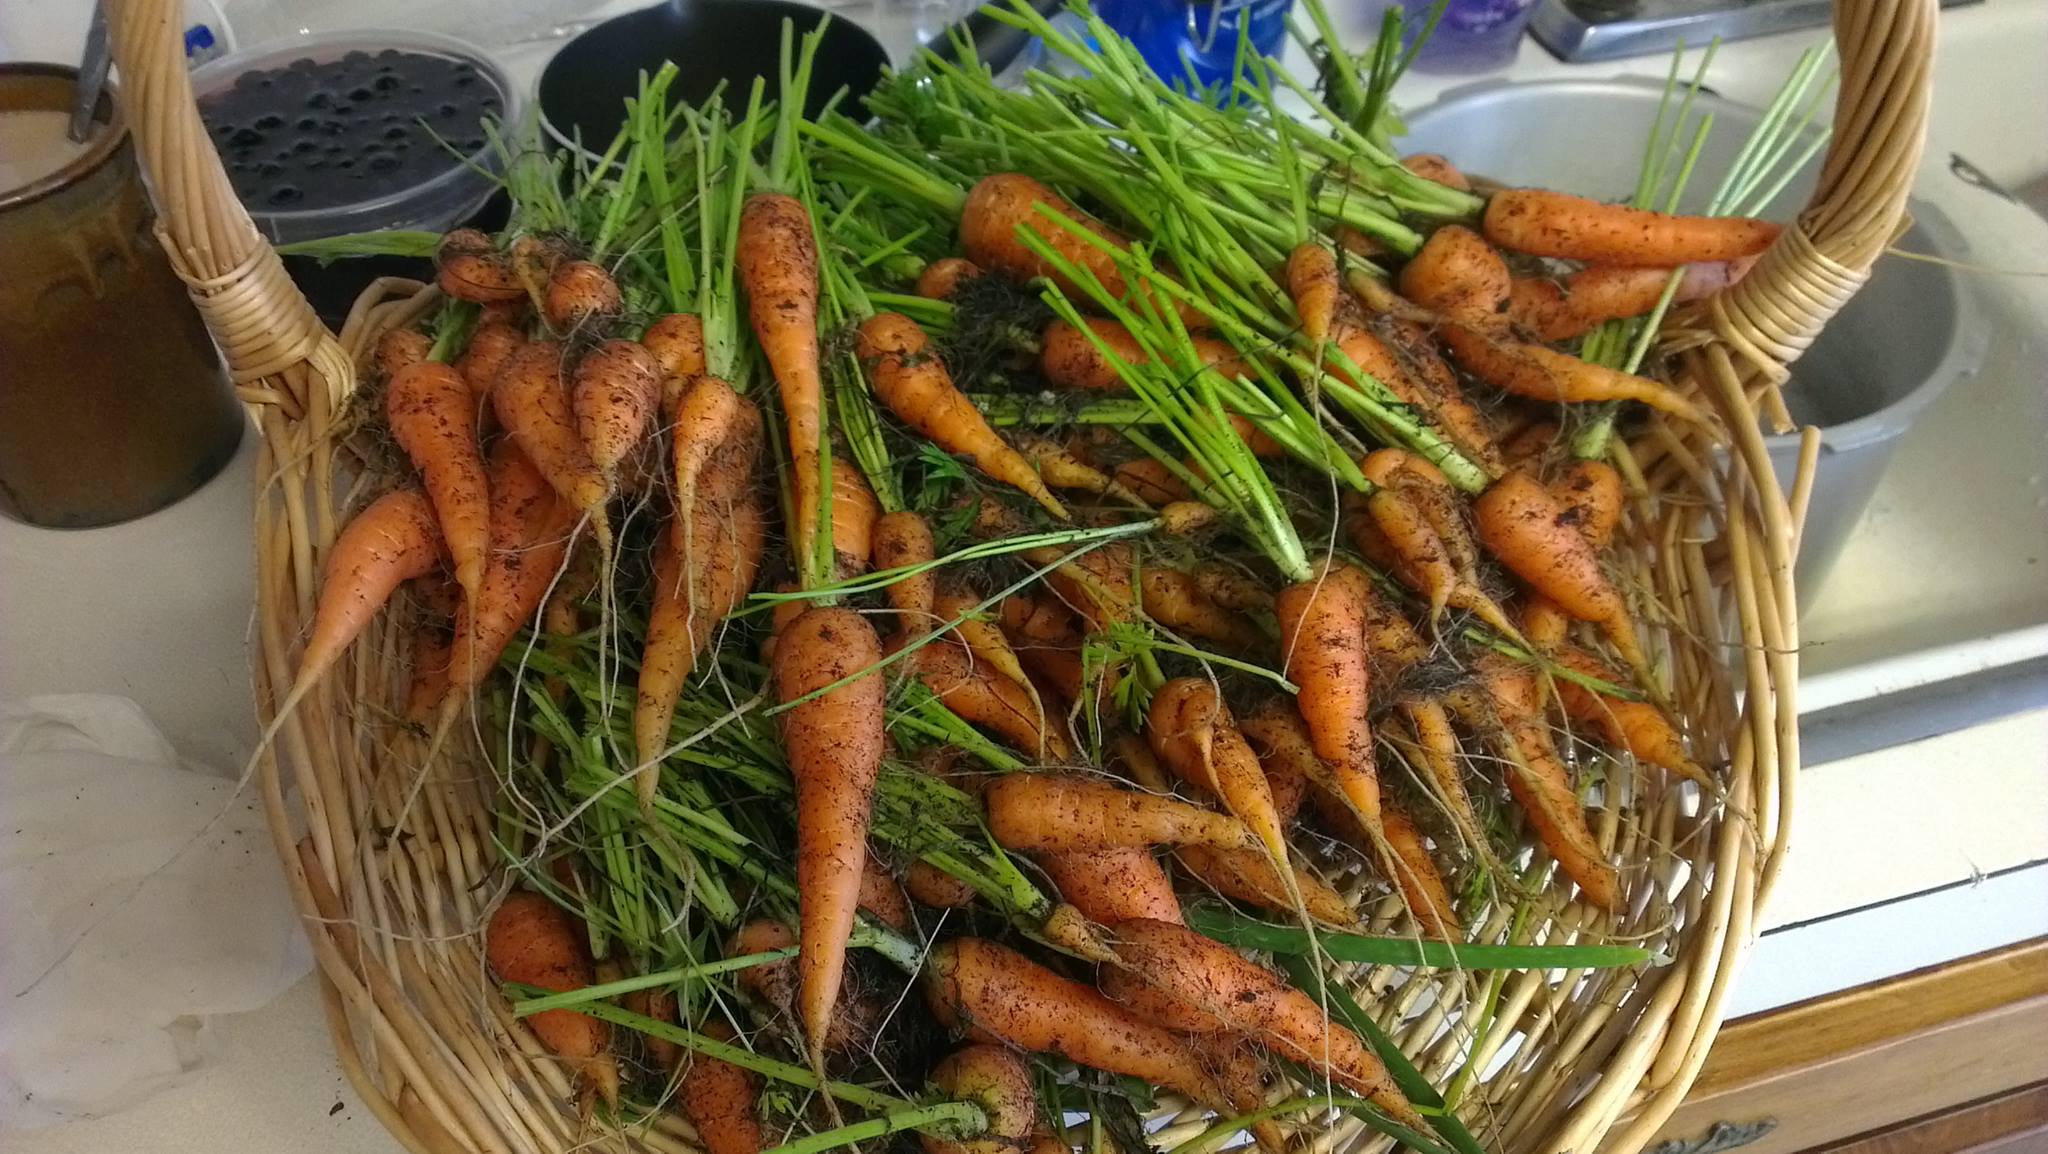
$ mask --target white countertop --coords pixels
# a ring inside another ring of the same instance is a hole
[[[1820,766],[1803,774],[1794,855],[1767,924],[1788,929],[1765,938],[1737,995],[1737,1011],[1763,1008],[2048,932],[2048,710],[2033,710],[1963,731]],[[132,525],[80,533],[51,533],[0,522],[0,697],[66,690],[119,691],[139,699],[183,752],[217,765],[239,765],[253,735],[243,662],[251,602],[247,444],[237,465],[185,503]],[[214,1154],[230,1135],[234,1147],[322,1154],[372,1154],[399,1149],[346,1088],[337,1070],[310,979],[265,1009],[221,1021],[218,1049],[183,1082],[122,1115],[7,1137],[6,1149],[32,1154],[136,1150]],[[1988,0],[1946,12],[1930,153],[1961,152],[1997,180],[2017,182],[2048,168],[2048,106],[2037,68],[2048,25],[2048,0]],[[0,4],[0,55],[71,58],[86,0]],[[1723,46],[1708,83],[1732,98],[1761,103],[1815,32]],[[1572,68],[1525,40],[1510,78],[1662,76],[1662,57]],[[1412,107],[1469,80],[1415,75],[1400,93]],[[508,54],[516,72],[531,77],[549,49],[535,45]],[[2015,92],[2008,78],[2032,71],[2037,88]]]

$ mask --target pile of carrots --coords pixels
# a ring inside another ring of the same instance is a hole
[[[714,260],[737,284],[739,356],[720,356],[717,316],[678,308],[676,267],[566,228],[448,233],[435,253],[442,310],[381,340],[369,378],[403,466],[330,548],[297,690],[326,678],[381,612],[414,622],[407,715],[439,742],[508,730],[460,719],[540,716],[526,741],[485,743],[502,777],[542,783],[563,808],[527,825],[546,829],[588,796],[618,796],[595,845],[508,842],[518,880],[483,931],[492,975],[518,1000],[673,969],[690,974],[524,1020],[613,1119],[674,1102],[714,1154],[753,1154],[858,1108],[818,1089],[859,1070],[966,1105],[920,1131],[927,1151],[1053,1150],[1072,1099],[1044,1100],[1035,1069],[1076,1067],[1136,1079],[1229,1117],[1256,1111],[1287,1080],[1355,1096],[1388,1125],[1429,1130],[1380,1052],[1258,957],[1189,928],[1190,904],[1225,901],[1283,923],[1462,943],[1477,908],[1544,889],[1612,920],[1628,917],[1631,877],[1588,819],[1587,784],[1645,772],[1715,787],[1715,775],[1662,697],[1641,611],[1613,559],[1631,497],[1611,460],[1574,458],[1562,433],[1597,403],[1624,402],[1623,419],[1712,422],[1700,399],[1572,353],[1596,325],[1651,312],[1676,274],[1681,302],[1733,283],[1776,236],[1765,221],[1667,216],[1535,189],[1495,190],[1462,219],[1417,219],[1412,253],[1337,226],[1311,228],[1265,276],[1289,330],[1255,341],[1199,303],[1209,270],[1134,265],[1151,223],[1063,196],[1061,173],[933,167],[954,186],[886,244],[853,229],[899,226],[815,152],[806,179],[744,189]],[[1178,398],[1196,398],[1290,502],[1278,515],[1312,550],[1296,570],[1248,545],[1217,471],[1158,431]],[[1348,452],[1333,466],[1263,409],[1232,409],[1199,381],[1281,380],[1310,402],[1335,379],[1389,394],[1430,438],[1404,442],[1318,406],[1304,418]],[[618,928],[623,845],[683,895],[726,886],[731,906],[685,897],[639,939]],[[990,394],[1071,406],[1129,402],[1133,384],[1157,422],[1015,425]],[[1427,156],[1410,173],[1462,193],[1473,187],[1446,159]],[[1143,332],[1092,307],[1105,293],[1159,327]],[[733,832],[727,857],[691,840],[689,824]],[[958,343],[968,330],[1008,334],[995,357]],[[979,845],[995,870],[962,868],[961,844]],[[1279,1149],[1287,1128],[1262,1120],[1251,1133]]]

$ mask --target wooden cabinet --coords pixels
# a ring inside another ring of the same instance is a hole
[[[2010,1154],[2048,1150],[2048,937],[1732,1022],[1723,1030],[1691,1095],[1650,1146],[1660,1154],[1704,1154],[1725,1149],[1760,1154],[1824,1151],[1860,1154],[1932,1154],[1969,1149]]]

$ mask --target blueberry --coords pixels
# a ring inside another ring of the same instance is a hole
[[[318,143],[309,139],[301,139],[293,144],[291,151],[297,154],[303,154],[317,151],[320,147]]]
[[[355,159],[352,157],[344,156],[336,161],[336,167],[343,169],[352,169],[355,165]]]
[[[399,167],[400,161],[398,157],[385,153],[380,153],[370,157],[367,162],[367,166],[370,171],[382,173],[394,171]]]
[[[314,91],[307,97],[306,104],[309,108],[318,109],[327,109],[334,101],[334,95],[330,90],[323,88]]]
[[[253,127],[262,130],[271,130],[282,126],[283,122],[282,117],[274,113],[267,113],[253,122]]]
[[[409,140],[399,139],[391,146],[394,151],[401,153],[408,151],[411,146]]]
[[[399,49],[391,48],[387,48],[377,52],[377,58],[381,60],[391,60],[399,58],[402,54]]]
[[[230,138],[236,130],[236,126],[228,123],[217,123],[211,126],[212,135],[223,140]]]
[[[348,98],[352,101],[360,103],[372,100],[375,94],[369,87],[360,85],[348,92]]]
[[[464,72],[455,76],[452,83],[455,87],[460,88],[472,86],[477,82],[478,78],[474,72]]]
[[[230,146],[239,149],[249,149],[261,144],[265,139],[264,134],[250,127],[238,128],[230,137],[229,142]]]
[[[318,65],[309,57],[301,57],[292,61],[289,66],[292,70],[307,71],[315,69]]]
[[[266,198],[266,202],[273,207],[283,207],[298,203],[303,199],[304,194],[297,186],[289,184],[282,184],[272,189]]]
[[[351,66],[367,64],[371,58],[367,52],[359,50],[352,50],[344,55],[341,62],[345,66]]]
[[[346,103],[336,103],[331,109],[336,115],[341,116],[350,115],[353,111],[353,105]]]
[[[449,102],[444,102],[437,107],[437,114],[443,118],[451,118],[455,116],[460,112],[460,108],[456,104]]]
[[[373,82],[373,86],[377,91],[388,92],[398,88],[402,85],[403,81],[395,75],[385,74],[377,77]]]
[[[238,89],[257,89],[263,77],[263,73],[251,71],[240,74],[234,82],[234,87]]]
[[[265,161],[257,165],[256,171],[259,176],[267,178],[279,175],[282,171],[282,166],[274,162]]]
[[[322,169],[326,166],[326,162],[325,158],[316,156],[306,161],[302,167],[307,171],[318,171]]]
[[[309,115],[301,117],[294,122],[294,129],[303,132],[310,132],[315,131],[319,128],[321,123],[318,118]]]
[[[394,141],[404,140],[409,134],[408,128],[401,124],[393,124],[383,130],[382,139]]]

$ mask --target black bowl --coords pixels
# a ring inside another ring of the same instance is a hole
[[[766,78],[772,97],[779,68],[782,21],[789,18],[798,37],[812,31],[828,14],[819,9],[785,0],[673,0],[613,18],[582,32],[559,51],[542,72],[538,101],[544,122],[559,139],[597,151],[609,144],[624,122],[624,102],[637,94],[640,73],[652,74],[669,60],[678,66],[678,76],[670,91],[671,101],[699,103],[724,81],[728,103],[743,106],[755,77]],[[814,64],[805,113],[814,116],[838,90],[847,90],[841,106],[858,118],[863,115],[857,103],[877,84],[890,59],[876,38],[845,18],[834,16],[826,31]]]

